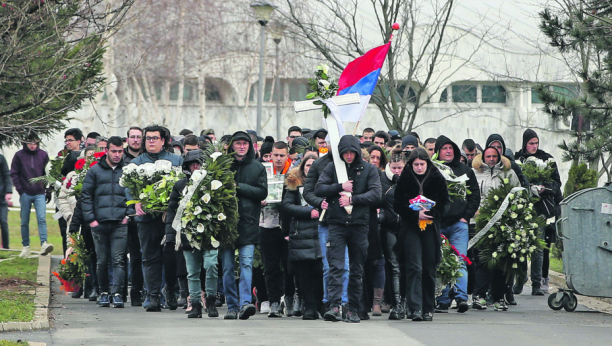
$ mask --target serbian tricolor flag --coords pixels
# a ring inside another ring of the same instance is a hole
[[[360,104],[348,105],[339,107],[339,116],[343,122],[359,122],[364,114],[372,94],[374,91],[380,73],[390,47],[391,40],[387,44],[371,49],[362,56],[349,63],[343,71],[338,82],[339,88],[338,95],[342,95],[352,93],[359,93],[361,100]]]

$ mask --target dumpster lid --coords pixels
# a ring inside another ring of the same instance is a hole
[[[561,205],[565,205],[577,197],[595,190],[607,190],[611,192],[612,192],[612,185],[607,187],[600,187],[590,188],[578,191],[565,198],[560,204]]]

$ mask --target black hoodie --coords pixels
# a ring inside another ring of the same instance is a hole
[[[348,179],[353,181],[352,203],[353,209],[350,215],[339,204],[340,192],[343,191],[342,184],[338,183],[335,166],[333,162],[329,163],[321,175],[315,187],[315,194],[319,197],[326,198],[329,204],[326,221],[330,224],[353,225],[369,225],[369,210],[371,205],[376,205],[380,203],[382,196],[382,189],[378,169],[369,163],[362,160],[359,140],[355,136],[345,135],[341,139],[338,145],[339,155],[342,156],[345,152],[352,151],[356,153],[354,161],[350,164],[346,164],[347,167]]]
[[[544,192],[540,195],[540,200],[535,204],[535,208],[538,213],[548,218],[560,215],[560,210],[558,209],[558,205],[563,198],[561,191],[561,185],[562,185],[559,172],[556,163],[553,164],[555,170],[551,176],[552,182],[532,182],[537,185],[543,185],[545,188]],[[540,149],[539,149],[533,154],[527,153],[526,146],[529,141],[534,138],[539,138],[537,134],[534,130],[528,129],[523,132],[523,141],[521,150],[515,153],[515,158],[521,162],[525,162],[528,157],[533,156],[543,161],[554,160],[553,156]]]
[[[515,161],[514,157],[509,157],[505,154],[507,148],[502,136],[498,134],[493,134],[488,137],[486,143],[485,148],[488,148],[493,142],[497,141],[501,143],[502,147],[502,152],[511,162],[511,167],[518,177],[522,187],[528,188],[529,184],[527,179],[522,172],[521,168]],[[473,167],[477,169],[479,167]]]
[[[445,164],[451,168],[454,174],[458,177],[466,174],[469,180],[466,184],[468,189],[471,193],[467,195],[465,200],[451,198],[450,207],[443,217],[442,222],[442,227],[445,228],[451,226],[463,218],[469,223],[470,218],[474,216],[480,205],[480,192],[478,183],[474,173],[470,167],[460,162],[461,154],[459,147],[447,137],[443,135],[437,138],[435,145],[435,152],[440,157],[440,149],[446,144],[451,144],[454,152],[454,157],[452,162]]]
[[[268,196],[267,178],[267,174],[262,164],[255,159],[255,152],[250,135],[243,131],[239,131],[234,133],[228,149],[228,154],[233,152],[232,143],[238,139],[245,140],[249,143],[249,149],[245,157],[241,160],[235,158],[230,170],[235,173],[235,179],[237,186],[237,191],[239,220],[237,228],[239,236],[235,243],[235,246],[252,245],[258,243],[259,223],[259,217],[261,210],[261,202]]]

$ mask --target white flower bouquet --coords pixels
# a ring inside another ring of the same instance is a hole
[[[175,230],[185,235],[190,245],[198,249],[209,249],[232,244],[238,236],[237,227],[239,217],[238,211],[234,173],[229,170],[233,161],[233,156],[214,152],[210,148],[205,154],[205,159],[201,169],[193,172],[188,183],[181,194],[182,199],[172,225]]]
[[[130,193],[134,199],[127,202],[127,205],[141,203],[143,211],[150,213],[162,213],[166,211],[169,203],[170,194],[175,183],[184,177],[181,167],[173,167],[171,162],[166,160],[159,160],[154,163],[146,163],[138,166],[131,163],[123,168],[123,174],[120,180],[120,186],[128,188]]]

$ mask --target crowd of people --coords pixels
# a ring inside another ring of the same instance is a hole
[[[506,280],[503,271],[486,267],[473,248],[468,251],[468,242],[475,234],[474,218],[489,192],[507,179],[512,185],[525,187],[540,197],[536,210],[549,221],[539,236],[549,245],[554,241],[554,220],[557,215],[561,183],[557,169],[548,185],[530,183],[517,163],[533,156],[545,161],[553,158],[540,148],[540,137],[532,129],[525,130],[521,147],[515,154],[498,134],[489,135],[483,148],[474,139],[465,139],[460,146],[444,135],[423,139],[415,132],[403,137],[396,131],[376,131],[367,127],[360,136],[344,135],[335,147],[330,146],[326,129],[312,130],[295,126],[288,128],[286,141],[260,137],[252,129],[217,138],[213,129],[202,130],[198,136],[188,128],[173,136],[167,128],[153,124],[145,128],[131,127],[125,135],[107,138],[93,131],[85,136],[77,127],[65,131],[65,157],[60,171],[65,181],[55,199],[65,254],[69,250],[69,234],[81,234],[90,257],[86,279],[72,297],[83,297],[104,307],[143,306],[148,313],[184,308],[188,318],[219,317],[218,306],[228,305],[224,319],[247,319],[259,312],[271,317],[298,316],[305,320],[343,321],[356,323],[387,312],[390,320],[432,321],[434,313],[446,313],[453,307],[461,314],[471,309],[505,311],[516,302],[513,295],[522,293],[524,283]],[[215,144],[234,157],[231,168],[236,182],[239,219],[237,229],[238,237],[232,246],[198,249],[183,240],[177,248],[177,234],[172,225],[190,174],[201,168],[207,148]],[[54,251],[47,239],[45,208],[52,198],[52,190],[41,183],[32,184],[30,179],[45,176],[49,155],[39,147],[39,138],[31,133],[9,166],[0,154],[0,191],[5,196],[0,204],[3,248],[9,248],[7,210],[14,186],[20,197],[21,213],[22,257],[30,256],[29,220],[32,203],[36,211],[42,256]],[[188,177],[175,184],[166,214],[147,214],[140,203],[125,205],[133,197],[120,184],[123,167],[130,163],[138,165],[165,159],[183,170]],[[463,264],[459,280],[436,297],[436,268],[440,260],[440,235],[444,235],[461,254],[469,256],[474,264]],[[548,289],[548,250],[544,249],[531,257],[531,295],[542,296]],[[449,167],[456,176],[466,176],[467,195],[464,199],[450,197],[445,177],[431,159]],[[77,160],[95,155],[99,162],[87,171],[80,194],[71,193]],[[268,200],[268,180],[285,180],[281,199]],[[408,201],[420,195],[437,202],[431,210],[414,210]],[[339,182],[336,165],[340,163],[346,167],[348,181]],[[332,152],[337,150],[341,161],[334,162]]]

